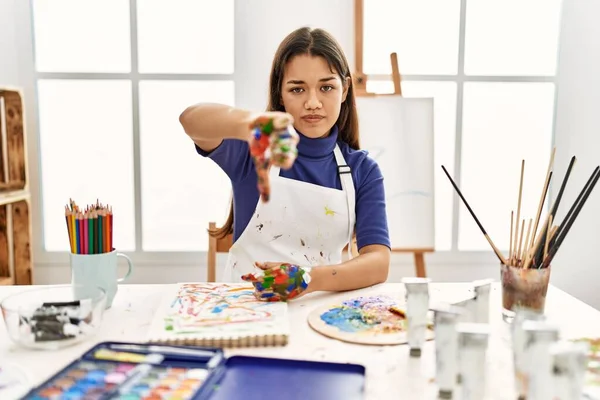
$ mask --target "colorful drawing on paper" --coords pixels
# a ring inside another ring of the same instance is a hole
[[[399,301],[388,296],[371,296],[369,297],[359,297],[346,300],[340,303],[319,308],[310,313],[308,321],[310,326],[319,333],[332,338],[353,343],[382,345],[387,344],[401,344],[407,342],[406,319],[405,308]],[[432,325],[425,333],[428,340],[433,338]]]
[[[176,294],[170,305],[169,311],[165,317],[165,330],[177,333],[185,333],[212,330],[220,327],[227,330],[246,329],[251,329],[252,325],[270,323],[285,315],[287,304],[271,304],[257,300],[254,295],[254,291],[252,286],[229,284],[216,284],[190,283],[180,285]]]

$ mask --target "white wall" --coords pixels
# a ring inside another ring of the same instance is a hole
[[[15,0],[0,0],[0,86],[17,86],[19,81],[18,66],[18,47],[16,41],[16,25],[14,7]]]
[[[559,178],[552,188],[552,195],[555,199],[571,157],[575,155],[577,160],[560,206],[561,212],[560,222],[596,166],[600,164],[600,27],[597,20],[600,10],[600,1],[594,0],[564,1],[558,72],[557,112],[555,130],[555,143],[557,148],[555,177]],[[574,224],[556,256],[550,282],[595,307],[600,309],[600,263],[598,253],[600,246],[600,187],[596,187]]]

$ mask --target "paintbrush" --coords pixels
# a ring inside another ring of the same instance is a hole
[[[524,175],[525,160],[522,160],[520,178],[519,188],[518,195],[517,212],[516,217],[516,231],[514,237],[514,243],[513,247],[517,252],[514,262],[517,266],[519,261],[520,255],[520,250],[522,238],[522,232],[524,228],[524,219],[523,222],[523,226],[521,230],[521,239],[518,239],[519,235],[518,234],[518,229],[520,218],[522,194]],[[517,243],[519,243],[519,248],[517,248]]]
[[[590,177],[569,211],[563,222],[559,227],[555,237],[554,242],[549,250],[547,255],[539,267],[548,267],[556,254],[577,217],[595,186],[600,176],[600,166],[597,166]]]
[[[537,230],[541,214],[543,205],[545,201],[550,182],[553,174],[553,167],[556,150],[556,147],[554,147],[552,152],[548,166],[546,178],[544,186],[538,207],[537,213],[533,230],[531,237],[531,241],[528,246],[529,249],[533,246],[535,237]],[[571,164],[575,161],[572,158]]]
[[[571,159],[555,201],[550,211],[549,216],[554,220],[568,181],[574,165],[576,161],[576,157],[574,155]],[[541,228],[540,234],[539,241],[536,242],[536,247],[533,248],[533,253],[531,261],[534,265],[538,265],[541,263],[543,255],[544,243],[546,242],[548,231],[548,225],[547,223]],[[529,266],[528,262],[525,268]]]
[[[445,167],[442,164],[442,168],[448,178],[453,186],[455,190],[460,197],[472,216],[495,253],[498,258],[503,264],[508,265],[507,261],[502,255],[493,242],[485,230],[473,211],[456,184],[449,174]]]

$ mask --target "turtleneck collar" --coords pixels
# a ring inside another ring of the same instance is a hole
[[[300,138],[297,148],[300,156],[311,158],[318,158],[330,155],[332,154],[336,145],[338,137],[338,129],[336,125],[334,125],[331,130],[328,136],[320,138],[310,138],[305,136],[300,132],[298,131]]]

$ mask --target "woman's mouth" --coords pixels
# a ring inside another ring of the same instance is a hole
[[[325,116],[317,115],[305,115],[307,116],[303,116],[302,119],[303,120],[310,123],[315,123],[320,121],[325,118],[323,117]]]

